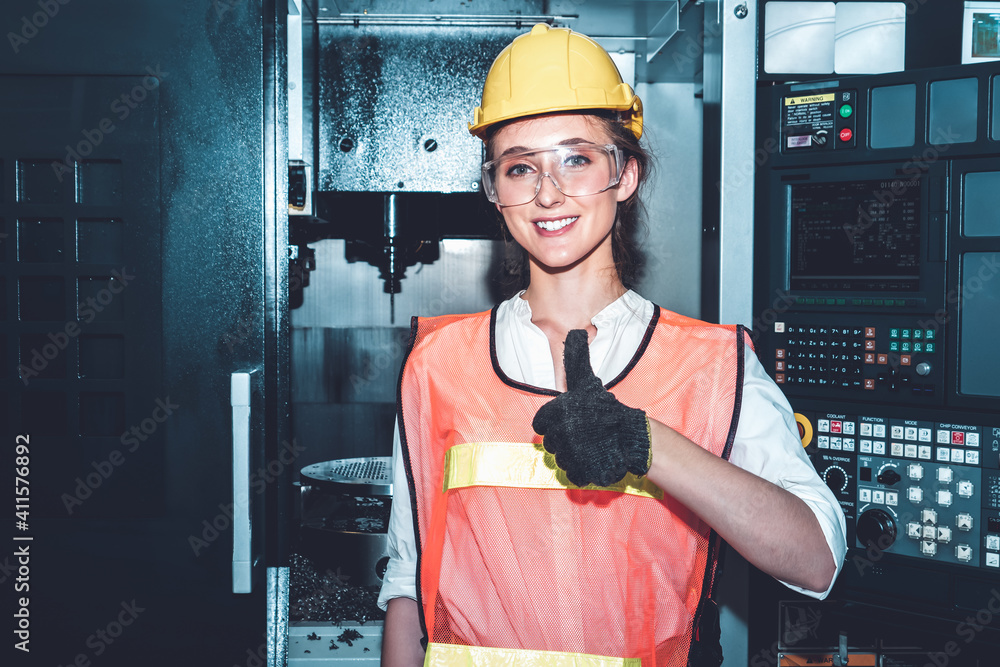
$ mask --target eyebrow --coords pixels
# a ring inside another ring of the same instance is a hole
[[[538,149],[521,146],[511,146],[496,157],[501,158],[509,154],[527,152]],[[574,137],[558,142],[555,146],[582,144],[588,144],[593,142],[579,137]]]

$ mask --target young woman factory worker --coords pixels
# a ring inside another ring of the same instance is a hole
[[[526,259],[526,288],[489,312],[415,320],[400,379],[389,565],[379,601],[386,609],[382,665],[643,665],[719,664],[712,593],[719,536],[759,568],[797,591],[824,598],[846,553],[842,510],[804,455],[789,406],[756,359],[742,327],[712,325],[663,310],[630,290],[641,186],[649,160],[641,144],[642,105],[601,46],[579,33],[539,24],[504,48],[490,70],[470,131],[486,143],[483,186]]]

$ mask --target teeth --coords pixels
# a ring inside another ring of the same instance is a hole
[[[578,216],[574,216],[552,221],[539,221],[534,224],[547,231],[556,231],[574,222],[578,219]]]

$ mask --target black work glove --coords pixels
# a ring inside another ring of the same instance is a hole
[[[537,411],[532,424],[534,431],[543,436],[543,447],[555,456],[556,462],[566,473],[570,482],[581,487],[590,484],[608,486],[620,481],[627,472],[643,476],[649,469],[651,442],[648,421],[644,412],[624,405],[604,388],[600,380],[593,372],[589,358],[588,336],[586,330],[570,330],[564,344],[564,363],[568,390],[544,405]]]

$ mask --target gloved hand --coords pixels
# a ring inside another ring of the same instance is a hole
[[[651,456],[651,439],[648,420],[644,411],[625,406],[604,388],[600,380],[593,372],[589,358],[588,336],[586,330],[570,330],[564,344],[564,363],[568,390],[544,405],[537,412],[532,423],[534,431],[543,436],[543,447],[555,456],[556,462],[566,473],[570,481],[577,486],[592,484],[607,486],[620,481],[628,471],[641,476],[648,472]]]

